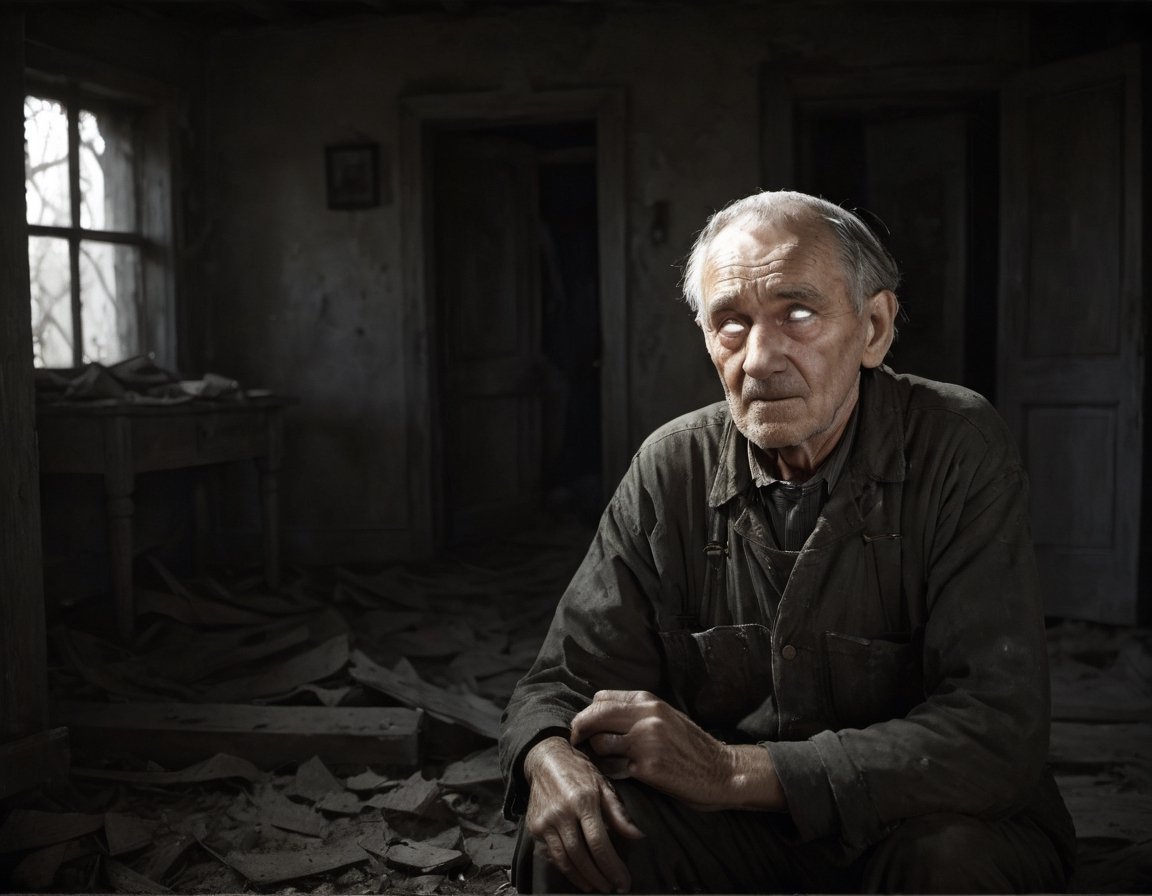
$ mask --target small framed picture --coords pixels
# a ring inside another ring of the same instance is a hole
[[[379,203],[379,149],[377,144],[347,144],[326,146],[326,176],[328,209],[362,209],[376,207]]]

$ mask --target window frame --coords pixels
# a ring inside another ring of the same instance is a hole
[[[161,365],[175,367],[177,344],[173,201],[174,163],[171,134],[176,102],[171,92],[152,85],[114,82],[101,83],[29,69],[25,73],[24,94],[63,103],[68,121],[68,173],[71,226],[31,224],[25,219],[26,239],[39,236],[66,240],[68,246],[70,273],[73,368],[84,365],[80,281],[80,243],[136,246],[140,253],[139,290],[136,312],[137,345],[134,352],[152,355]],[[79,138],[79,111],[99,112],[106,108],[135,115],[133,126],[136,225],[130,232],[80,227]],[[110,362],[122,359],[101,359]]]

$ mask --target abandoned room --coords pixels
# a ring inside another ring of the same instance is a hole
[[[1152,892],[1152,490],[1147,357],[1152,253],[1149,82],[1152,9],[1144,3],[788,0],[252,0],[3,3],[0,17],[0,892],[515,894],[509,873],[516,839],[496,750],[504,705],[538,653],[554,611],[633,455],[650,432],[725,395],[681,290],[682,266],[696,234],[725,203],[765,188],[803,190],[860,213],[901,266],[899,333],[884,362],[894,370],[965,386],[987,397],[1005,421],[1030,481],[1030,524],[1042,592],[1053,709],[1048,761],[1077,828],[1071,892]]]

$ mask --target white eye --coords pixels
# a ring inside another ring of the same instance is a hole
[[[745,332],[745,325],[739,321],[732,319],[728,319],[721,324],[719,331],[721,335],[731,337],[739,337]]]
[[[798,306],[788,310],[787,319],[790,321],[797,321],[808,320],[814,316],[814,312],[810,309]]]

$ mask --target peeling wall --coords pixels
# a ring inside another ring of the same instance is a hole
[[[209,237],[201,276],[209,315],[207,369],[300,397],[288,424],[283,516],[289,555],[306,560],[382,560],[402,554],[412,543],[407,477],[408,447],[401,257],[403,225],[397,197],[398,99],[403,96],[488,90],[529,91],[594,86],[624,87],[628,98],[628,335],[632,445],[669,418],[721,397],[720,389],[690,316],[678,300],[678,262],[712,209],[762,186],[759,171],[759,78],[762,63],[881,65],[1021,63],[1026,52],[1026,24],[1017,10],[995,6],[788,4],[683,6],[671,3],[606,12],[586,7],[543,7],[470,16],[377,17],[322,26],[218,37],[209,63],[207,164]],[[324,146],[328,143],[375,141],[384,149],[386,204],[366,211],[330,211],[325,205]],[[670,223],[664,243],[651,237],[652,205],[667,201]]]

